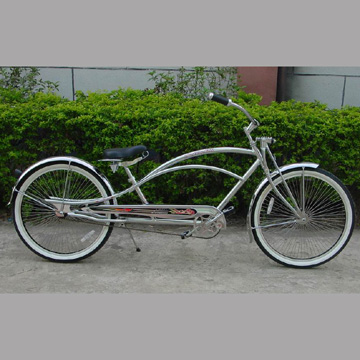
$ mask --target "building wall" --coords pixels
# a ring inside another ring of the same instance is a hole
[[[283,74],[281,79],[277,76],[278,72],[277,67],[238,67],[242,80],[239,85],[246,85],[245,91],[254,92],[263,96],[263,104],[267,104],[274,100],[286,100],[293,99],[306,102],[318,101],[327,104],[329,108],[339,108],[345,105],[360,106],[360,67],[290,67],[280,68],[279,74]],[[60,94],[66,98],[73,99],[76,90],[90,91],[104,90],[108,91],[117,89],[120,87],[138,89],[152,88],[154,85],[149,79],[148,73],[152,70],[173,71],[177,68],[165,67],[133,67],[111,68],[79,68],[62,67],[49,68],[43,67],[39,69],[44,80],[58,81]],[[281,98],[278,96],[281,89]]]
[[[155,68],[148,67],[134,68],[127,67],[121,68],[79,68],[81,67],[72,68],[50,67],[52,68],[41,67],[40,70],[42,80],[59,81],[59,93],[63,96],[70,99],[74,99],[75,95],[75,92],[79,90],[84,92],[91,91],[109,91],[118,89],[119,87],[126,88],[130,87],[134,89],[142,89],[151,88],[155,85],[149,79],[148,73]],[[171,68],[164,68],[167,70],[171,70]]]
[[[340,108],[345,105],[356,106],[360,106],[360,67],[290,67],[286,69],[286,76],[284,94],[285,92],[285,100],[294,99],[299,101],[310,102],[316,100],[321,102],[327,104],[329,108]]]

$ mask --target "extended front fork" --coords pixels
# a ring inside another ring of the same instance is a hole
[[[304,168],[302,175],[301,200],[301,209],[282,174],[282,173],[276,161],[275,157],[270,150],[269,145],[276,141],[271,138],[262,137],[264,138],[258,138],[255,140],[260,142],[261,161],[261,165],[266,176],[275,193],[279,198],[288,208],[295,216],[299,221],[304,221],[305,215],[305,200],[304,177]],[[267,163],[266,155],[268,155],[274,164],[275,170],[279,175],[282,181],[279,183],[283,184],[286,191],[290,199],[292,204],[282,195],[274,183]]]

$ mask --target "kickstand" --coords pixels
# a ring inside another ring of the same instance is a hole
[[[135,246],[137,252],[141,252],[141,250],[136,243],[136,242],[130,229],[125,226],[126,230],[128,230],[128,231],[133,242]]]

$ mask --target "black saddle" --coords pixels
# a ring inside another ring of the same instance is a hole
[[[143,145],[140,145],[131,147],[123,148],[118,148],[108,149],[104,150],[103,155],[103,159],[119,160],[127,158],[132,158],[147,151],[147,147]]]

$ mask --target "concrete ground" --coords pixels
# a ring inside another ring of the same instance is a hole
[[[255,242],[249,243],[249,237],[244,225],[232,225],[213,239],[198,239],[190,238],[183,241],[180,237],[153,233],[132,232],[143,252],[136,252],[129,235],[124,229],[114,229],[111,237],[101,250],[92,256],[77,263],[53,263],[43,259],[31,252],[21,241],[15,232],[13,224],[6,221],[0,221],[0,294],[19,293],[23,294],[34,293],[105,293],[109,294],[132,293],[153,293],[158,294],[199,293],[203,294],[216,293],[238,294],[275,293],[311,294],[360,293],[360,229],[356,229],[347,247],[336,258],[325,264],[312,269],[294,269],[285,267],[276,263],[263,254]]]

